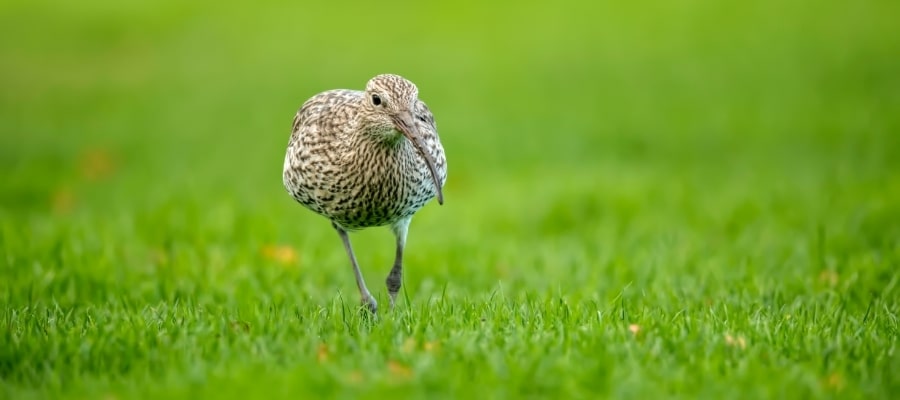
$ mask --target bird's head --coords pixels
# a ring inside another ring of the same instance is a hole
[[[443,204],[443,195],[434,160],[425,143],[415,119],[415,110],[418,99],[418,89],[415,84],[400,76],[391,74],[382,74],[374,77],[367,82],[365,93],[365,103],[369,111],[370,122],[374,128],[374,134],[379,136],[386,141],[395,141],[402,136],[409,140],[428,166],[436,189],[439,204]]]

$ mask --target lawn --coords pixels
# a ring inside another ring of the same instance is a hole
[[[611,2],[392,3],[363,1],[345,3],[116,1],[61,2],[12,0],[0,4],[0,391],[0,399],[236,398],[795,398],[888,399],[900,392],[900,35],[897,1]],[[282,187],[281,170],[293,116],[304,100],[323,89],[363,87],[371,75],[394,72],[413,80],[435,115],[450,167],[443,207],[432,201],[412,220],[400,306],[390,312],[384,283],[395,250],[389,229],[371,229],[351,236],[366,279],[382,307],[376,319],[362,312],[348,259],[329,222],[297,205]]]

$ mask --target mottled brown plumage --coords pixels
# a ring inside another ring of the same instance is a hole
[[[374,313],[378,305],[366,287],[349,241],[348,232],[369,227],[389,226],[397,238],[396,259],[386,281],[392,308],[401,284],[403,252],[409,225],[413,215],[435,196],[443,204],[442,188],[447,178],[446,158],[438,136],[434,117],[424,102],[418,99],[418,89],[413,83],[397,75],[383,74],[369,80],[364,91],[340,89],[322,92],[306,101],[295,116],[291,135],[284,162],[283,185],[296,201],[316,213],[329,219],[341,238],[352,264],[363,303]]]

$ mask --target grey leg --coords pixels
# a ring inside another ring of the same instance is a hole
[[[402,263],[403,253],[406,242],[407,233],[411,218],[407,218],[400,221],[391,228],[396,238],[396,252],[394,264],[389,274],[386,279],[386,284],[389,294],[391,309],[394,308],[397,295],[401,287],[402,277]]]
[[[350,259],[354,272],[356,281],[361,297],[361,303],[367,306],[368,308],[373,314],[377,312],[377,302],[367,289],[361,272],[351,246],[348,234],[345,230],[335,224],[332,225],[337,231],[342,241],[346,251]]]

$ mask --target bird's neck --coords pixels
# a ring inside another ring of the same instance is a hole
[[[391,127],[391,128],[372,130],[373,131],[363,132],[358,135],[355,145],[368,148],[380,150],[399,150],[406,141],[402,133]]]
[[[389,132],[388,132],[381,137],[383,145],[393,148],[399,147],[406,140],[402,133],[396,130],[397,129],[393,129]]]
[[[355,162],[361,162],[374,159],[383,160],[390,160],[407,159],[411,157],[415,157],[415,150],[411,143],[400,132],[369,132],[359,135],[349,142],[348,154],[356,154],[361,157],[354,157]]]

